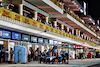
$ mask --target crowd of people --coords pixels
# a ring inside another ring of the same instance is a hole
[[[13,58],[14,52],[12,48],[11,48],[9,52],[7,48],[6,52],[4,49],[4,46],[1,51],[0,49],[0,63],[7,62],[9,61],[9,55],[10,53],[10,58],[11,64],[13,62]]]
[[[51,49],[42,51],[44,52],[39,51],[39,48],[35,51],[34,52],[32,48],[30,48],[28,52],[28,61],[30,62],[31,61],[35,61],[33,60],[38,61],[39,61],[39,63],[43,62],[44,63],[50,63],[50,61],[53,65],[55,62],[59,63],[57,62],[61,63],[60,62],[69,64],[67,63],[69,63],[68,59],[69,61],[69,57],[68,53],[64,52],[66,51],[61,51],[60,54],[58,53],[57,49],[53,49],[55,48]],[[67,62],[66,63],[66,61],[67,61]]]

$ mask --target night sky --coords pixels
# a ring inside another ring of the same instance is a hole
[[[83,4],[82,1],[85,1],[87,4],[87,15],[91,15],[91,16],[95,21],[99,19],[100,21],[100,1],[98,0],[77,0],[82,4]]]

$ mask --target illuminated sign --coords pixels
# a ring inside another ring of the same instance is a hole
[[[19,40],[21,39],[21,34],[20,33],[12,32],[12,39]]]
[[[37,37],[31,36],[31,42],[37,42]]]
[[[10,31],[0,30],[0,37],[2,38],[6,38],[10,39],[11,37],[11,32]]]
[[[30,36],[28,35],[22,34],[22,40],[25,41],[30,41]]]

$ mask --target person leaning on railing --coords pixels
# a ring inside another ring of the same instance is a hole
[[[3,3],[1,1],[0,3],[0,7],[3,7]]]

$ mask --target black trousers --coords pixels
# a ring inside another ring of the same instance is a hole
[[[31,59],[31,55],[28,55],[28,60],[30,63]]]
[[[55,58],[52,59],[52,65],[55,61]]]
[[[41,56],[40,61],[41,64],[41,61],[45,62],[45,58],[42,58]]]

